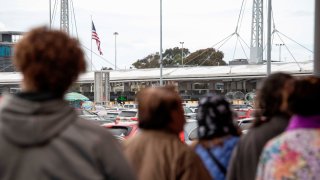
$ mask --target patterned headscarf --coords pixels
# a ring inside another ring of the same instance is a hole
[[[233,135],[237,136],[238,132],[236,127],[233,121],[233,113],[228,102],[223,98],[225,97],[215,94],[209,94],[200,100],[199,105],[197,116],[198,124],[199,128],[198,129],[198,135],[199,139],[211,139],[216,137],[220,137],[228,135]]]

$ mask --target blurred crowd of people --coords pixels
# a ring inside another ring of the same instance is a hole
[[[200,100],[197,116],[198,130],[198,138],[189,146],[180,141],[179,134],[183,129],[185,121],[181,98],[173,87],[146,88],[137,94],[138,109],[139,133],[122,144],[116,141],[110,133],[102,128],[79,118],[75,111],[63,99],[64,94],[81,73],[85,71],[86,65],[83,52],[78,41],[63,32],[42,27],[32,30],[23,37],[15,47],[14,64],[23,75],[22,92],[14,95],[4,95],[0,107],[0,179],[12,180],[29,179],[88,179],[92,180],[109,179],[126,179],[167,180],[180,179],[201,180],[212,179],[247,180],[256,179],[260,180],[305,179],[318,179],[317,174],[320,170],[320,111],[317,106],[320,101],[320,79],[312,76],[296,78],[284,73],[275,73],[266,78],[258,90],[255,106],[254,125],[244,136],[234,120],[234,113],[228,101],[222,96],[215,94],[208,94]]]

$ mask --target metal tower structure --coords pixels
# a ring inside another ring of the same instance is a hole
[[[61,4],[60,21],[60,29],[65,31],[65,32],[69,33],[69,3],[68,1],[70,0],[61,0]]]
[[[252,18],[251,33],[250,53],[250,57],[249,62],[251,64],[261,64],[263,60],[263,0],[253,0]]]

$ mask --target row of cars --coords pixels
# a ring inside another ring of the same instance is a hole
[[[93,112],[82,110],[82,115],[79,116],[85,119],[90,120],[103,127],[108,129],[117,139],[121,141],[131,137],[135,135],[138,131],[138,113],[137,109],[129,109],[120,107],[114,108],[104,109],[99,111]],[[181,140],[189,144],[193,140],[197,138],[197,126],[196,113],[197,107],[191,108],[184,105],[184,109],[186,120],[184,131],[180,135]],[[239,127],[240,127],[243,133],[246,133],[251,126],[253,121],[253,116],[252,118],[253,111],[252,107],[248,106],[233,106],[234,111],[237,113],[238,119],[237,119]]]

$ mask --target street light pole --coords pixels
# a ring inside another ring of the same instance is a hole
[[[160,86],[163,86],[162,72],[163,64],[162,49],[162,0],[160,0]]]
[[[271,73],[271,21],[272,5],[272,0],[268,0],[268,7],[267,24],[267,75],[269,76]]]
[[[118,32],[114,32],[113,34],[115,37],[115,71],[117,68],[117,50],[116,37],[119,33]]]
[[[314,38],[314,69],[313,74],[318,77],[320,77],[320,31],[319,33],[320,29],[320,1],[315,1],[315,17]]]
[[[286,44],[280,43],[275,45],[278,46],[279,46],[279,62],[281,62],[281,46],[284,46]]]
[[[181,52],[181,56],[182,66],[184,66],[183,57],[183,46],[184,42],[180,42],[181,46],[182,44]]]
[[[51,0],[49,0],[49,24],[50,30],[52,25],[52,21],[51,8]]]

